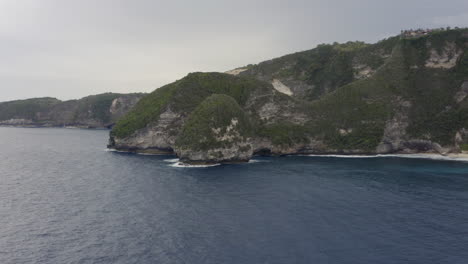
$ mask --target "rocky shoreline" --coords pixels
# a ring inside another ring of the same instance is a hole
[[[279,153],[270,152],[268,153],[257,151],[248,159],[240,160],[229,160],[225,161],[221,160],[215,160],[193,161],[185,159],[179,159],[180,163],[191,165],[203,165],[226,164],[236,164],[247,163],[252,159],[259,156],[264,157],[298,156],[336,157],[348,157],[357,158],[361,157],[365,158],[374,157],[393,157],[424,158],[433,159],[437,157],[444,160],[464,160],[468,161],[468,151],[461,151],[457,153],[440,153],[435,151],[429,152],[402,151],[385,153],[348,151],[326,152],[311,151],[307,152],[303,151],[299,152]],[[154,148],[150,149],[113,148],[111,145],[108,145],[108,149],[113,151],[147,155],[171,155],[178,156],[177,153],[170,149],[163,150]]]
[[[174,167],[209,167],[224,164],[244,164],[249,163],[257,157],[275,157],[298,156],[318,157],[341,158],[408,158],[421,159],[438,160],[453,161],[468,162],[468,152],[466,151],[460,153],[441,154],[437,153],[402,153],[380,154],[348,154],[326,153],[314,153],[312,154],[296,153],[277,155],[253,155],[249,160],[225,162],[206,161],[202,162],[195,162],[184,160],[177,158],[170,161],[174,163]],[[171,155],[178,156],[173,152],[156,152],[119,150],[109,149],[111,151],[130,153],[140,155],[165,155],[163,156]]]

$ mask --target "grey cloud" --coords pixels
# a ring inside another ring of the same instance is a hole
[[[337,41],[360,40],[372,42],[396,34],[403,28],[442,26],[468,26],[465,14],[460,14],[460,10],[468,10],[468,3],[459,0],[437,1],[408,1],[358,0],[354,1],[322,0],[313,1],[299,0],[284,1],[278,0],[239,0],[235,1],[205,0],[194,1],[110,0],[40,0],[0,0],[0,101],[39,96],[53,96],[62,99],[78,98],[87,95],[111,91],[116,92],[147,92],[182,77],[191,71],[222,71],[293,52],[312,48],[320,43]]]

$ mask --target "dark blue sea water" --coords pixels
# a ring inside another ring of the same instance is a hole
[[[49,129],[0,128],[0,263],[194,263],[405,263],[468,263],[468,163],[457,162],[394,158],[354,159],[307,157],[258,158],[259,162],[240,165],[228,165],[206,168],[174,168],[165,160],[173,158],[169,156],[143,156],[104,151],[109,131]]]

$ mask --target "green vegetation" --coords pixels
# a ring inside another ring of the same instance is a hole
[[[258,127],[256,133],[258,136],[266,138],[270,140],[274,145],[283,146],[291,146],[295,144],[308,143],[309,141],[308,134],[309,136],[309,131],[307,127],[290,123],[290,122],[285,121],[283,122],[277,123],[269,125],[263,125]]]
[[[462,151],[468,151],[468,144],[464,144],[460,146]]]
[[[96,95],[85,97],[81,99],[77,102],[79,107],[75,113],[74,121],[78,120],[81,118],[86,117],[94,119],[103,120],[101,121],[108,124],[111,120],[111,114],[109,110],[112,104],[113,100],[117,98],[122,96],[122,94],[110,93],[103,93],[105,94]]]
[[[163,109],[167,104],[170,98],[173,94],[175,90],[176,85],[167,85],[158,89],[157,90],[142,98],[133,109],[118,122],[111,131],[111,135],[119,137],[123,137],[130,136],[134,132],[139,129],[143,128],[149,123],[156,121]]]
[[[106,93],[97,95],[90,96],[77,100],[61,101],[54,98],[38,98],[6,102],[0,103],[0,121],[12,119],[22,119],[31,120],[38,125],[44,124],[61,126],[69,124],[86,124],[91,120],[93,126],[100,123],[104,126],[116,120],[116,117],[110,111],[111,104],[116,98],[123,97],[131,97],[140,98],[143,94],[126,94]]]
[[[256,80],[248,78],[242,78],[221,73],[192,73],[184,78],[175,82],[162,87],[156,90],[141,100],[130,113],[125,116],[120,122],[118,122],[112,131],[112,135],[120,138],[129,136],[138,129],[144,128],[147,124],[157,121],[161,113],[168,107],[173,111],[181,112],[182,114],[187,115],[192,111],[206,98],[213,94],[223,94],[228,95],[235,99],[239,105],[244,107],[252,92],[262,90],[268,91],[271,89],[269,84]]]
[[[409,73],[408,78],[410,85],[401,93],[413,103],[410,114],[411,123],[408,128],[408,132],[411,136],[433,140],[442,144],[452,144],[455,133],[460,129],[467,126],[468,113],[465,107],[456,103],[454,99],[454,96],[460,88],[463,82],[467,80],[468,72],[468,58],[464,42],[468,41],[467,30],[452,30],[450,31],[442,31],[433,33],[426,37],[422,38],[404,40],[403,43],[406,57],[409,65],[417,65],[419,69],[414,69]],[[457,66],[451,69],[446,69],[424,68],[425,61],[430,57],[430,48],[435,49],[440,53],[448,43],[454,43],[457,49],[465,49],[464,53],[461,57]]]
[[[156,122],[163,111],[169,109],[179,114],[183,119],[189,116],[183,128],[171,130],[175,137],[178,133],[177,146],[200,150],[225,146],[233,143],[216,140],[213,129],[228,126],[234,117],[246,119],[240,134],[270,140],[274,145],[285,147],[310,143],[311,140],[323,142],[326,148],[333,151],[354,150],[373,152],[382,140],[386,123],[396,115],[408,122],[408,127],[400,133],[407,133],[407,138],[428,139],[444,145],[453,144],[455,133],[463,128],[468,128],[468,99],[457,103],[455,97],[463,82],[468,80],[468,29],[435,32],[422,37],[408,38],[392,37],[374,44],[359,42],[350,42],[342,44],[320,45],[314,49],[285,56],[255,65],[249,65],[247,70],[235,76],[218,73],[193,73],[180,80],[156,90],[141,101],[112,131],[113,136],[126,137],[152,122]],[[433,53],[446,54],[448,48],[454,48],[460,56],[454,68],[436,68],[426,67],[426,63]],[[303,95],[292,97],[273,91],[270,84],[255,79],[270,81],[276,78],[304,87],[310,89]],[[361,77],[363,69],[371,74]],[[262,112],[266,117],[260,121]]]
[[[320,138],[331,148],[340,150],[351,149],[357,149],[366,151],[370,151],[374,150],[382,138],[386,121],[393,115],[393,107],[395,103],[395,93],[408,85],[405,79],[405,75],[406,68],[402,60],[400,49],[395,47],[392,58],[383,66],[381,70],[368,79],[353,82],[337,89],[336,91],[325,96],[320,100],[312,102],[309,113],[314,121],[309,123],[310,129],[310,133],[316,137]],[[347,131],[341,134],[340,130]]]
[[[38,112],[43,112],[47,110],[51,107],[55,105],[60,103],[61,101],[55,98],[45,97],[47,98],[38,98],[12,101],[0,103],[0,120],[19,119],[26,119],[34,121],[37,121],[38,116],[37,115]]]
[[[429,55],[428,46],[436,48],[443,43],[439,39],[444,39],[443,34],[448,34],[447,40],[459,43],[457,47],[463,49],[462,43],[468,39],[462,36],[460,31],[448,31],[422,38],[400,40],[395,46],[391,57],[373,77],[364,80],[356,81],[340,88],[335,92],[314,103],[311,115],[317,115],[321,121],[315,123],[315,131],[321,132],[325,142],[331,147],[339,149],[359,149],[370,150],[375,149],[382,137],[385,123],[400,107],[401,100],[409,102],[411,106],[408,114],[411,121],[407,130],[411,137],[433,140],[444,145],[453,143],[453,138],[457,130],[468,126],[468,107],[457,106],[454,100],[454,96],[468,75],[464,75],[467,63],[462,62],[451,70],[426,68],[425,63]],[[352,129],[351,133],[342,135],[337,128]]]
[[[248,117],[244,112],[235,99],[229,96],[220,94],[214,94],[204,100],[193,112],[189,117],[176,141],[176,147],[183,149],[188,149],[196,151],[204,151],[215,148],[230,147],[233,143],[245,141],[247,137],[252,136],[252,126]]]
[[[382,41],[373,45],[362,42],[349,42],[342,44],[322,44],[311,50],[296,53],[288,55],[252,66],[246,71],[240,74],[243,76],[248,76],[265,78],[294,79],[305,83],[313,88],[307,91],[304,99],[309,100],[315,100],[326,94],[331,92],[340,87],[355,81],[355,75],[360,67],[368,67],[373,71],[384,64],[385,60],[391,53],[398,40],[398,37],[393,37]]]

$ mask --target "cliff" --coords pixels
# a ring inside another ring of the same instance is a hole
[[[112,126],[115,122],[132,108],[144,94],[123,94],[107,93],[103,94],[90,96],[77,100],[61,101],[54,98],[38,98],[5,102],[0,103],[0,125],[9,126],[48,127],[59,127],[68,126],[88,128],[107,128]]]
[[[156,90],[144,98],[126,115],[119,121],[111,132],[110,147],[122,150],[159,153],[176,153],[188,162],[201,162],[200,146],[207,136],[218,129],[206,116],[210,111],[197,110],[205,100],[214,94],[222,94],[234,99],[250,125],[252,132],[244,134],[235,146],[240,153],[279,155],[288,154],[326,153],[357,154],[434,152],[442,154],[461,151],[467,147],[468,139],[468,29],[433,32],[427,35],[412,38],[394,37],[373,44],[350,42],[343,44],[321,45],[314,49],[285,56],[255,65],[239,68],[228,73],[193,73],[180,80]],[[215,150],[223,154],[216,158],[211,155],[206,162],[223,162],[249,159],[245,155],[234,156],[227,145],[224,150],[217,143],[202,150],[208,153]],[[187,126],[194,127],[197,121],[209,130],[190,130]],[[178,143],[182,136],[185,146],[178,149]],[[227,122],[222,124],[221,131],[226,131]],[[213,112],[213,120],[219,117]],[[237,119],[231,114],[231,120]]]
[[[242,161],[248,161],[253,154],[253,150],[249,141],[252,134],[252,127],[249,117],[238,104],[235,99],[227,95],[214,94],[202,101],[198,107],[191,113],[178,136],[175,143],[175,151],[182,161],[195,162],[219,162]]]

